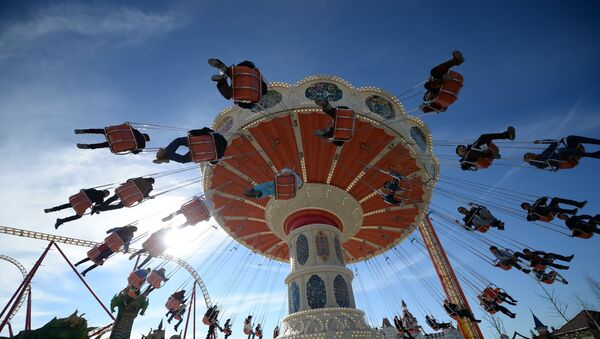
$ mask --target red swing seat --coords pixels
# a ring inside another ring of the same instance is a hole
[[[153,288],[157,289],[161,287],[161,283],[164,281],[162,277],[153,270],[150,274],[147,279],[148,284],[152,286]]]
[[[124,241],[120,238],[116,232],[112,232],[110,235],[105,238],[104,243],[104,244],[114,252],[118,252],[124,245]]]
[[[198,163],[217,160],[218,156],[214,137],[212,133],[201,135],[195,136],[188,134],[188,144],[190,152],[190,157],[193,162]]]
[[[495,265],[500,268],[507,271],[512,269],[512,265],[509,265],[499,262]]]
[[[537,221],[547,222],[551,222],[554,219],[555,215],[554,213],[550,213],[546,215],[536,215],[537,219]]]
[[[490,156],[482,157],[475,161],[474,164],[478,169],[484,169],[489,167],[492,165],[494,158],[494,154],[499,154],[499,150],[498,146],[492,143],[490,143],[487,149],[491,152]]]
[[[575,231],[577,230],[574,230],[573,233],[573,237],[576,237],[584,239],[590,239],[593,235],[593,233],[591,232],[584,232],[580,230],[579,229],[579,234],[575,235]]]
[[[292,173],[277,173],[275,179],[275,196],[277,200],[286,200],[291,199],[295,197],[297,188],[296,185],[296,176]]]
[[[210,212],[204,200],[199,198],[195,198],[181,206],[181,210],[186,219],[188,224],[194,225],[202,221],[207,221],[210,217]]]
[[[451,76],[451,80],[445,81],[436,94],[428,91],[424,97],[423,110],[425,113],[430,112],[443,112],[457,100],[459,93],[463,86],[464,80],[463,76],[459,73],[454,71],[450,71],[447,73]]]
[[[114,126],[110,126],[105,128],[105,135],[110,148],[111,152],[115,154],[127,154],[133,151],[138,149],[138,145],[136,141],[133,129],[129,123],[125,123],[123,124]]]
[[[135,183],[135,182],[130,179],[125,183],[116,188],[115,192],[125,207],[131,207],[142,202],[144,198],[143,194]]]
[[[333,131],[332,141],[347,141],[351,140],[354,134],[355,127],[356,121],[356,116],[354,112],[349,109],[345,109],[337,108],[334,122]]]
[[[170,296],[165,305],[166,308],[171,311],[176,311],[180,306],[182,304],[181,301],[172,296]]]
[[[165,251],[167,247],[163,240],[157,235],[156,234],[152,234],[147,240],[143,242],[142,247],[143,249],[147,251],[150,256],[155,257],[159,256]]]
[[[129,287],[128,289],[127,287],[127,292],[126,292],[128,296],[135,299],[136,298],[139,296],[139,289]]]
[[[146,278],[144,278],[140,277],[133,272],[132,271],[128,277],[128,284],[137,289],[139,289],[141,286],[146,280]]]
[[[80,216],[84,214],[87,209],[90,208],[93,204],[89,197],[85,194],[83,190],[80,191],[80,192],[76,194],[69,197],[69,202],[73,209],[75,210],[76,214]]]
[[[498,293],[499,295],[500,291],[498,288],[493,288],[488,286],[488,287],[485,288],[480,295],[481,298],[487,300],[491,302],[494,302],[498,297]]]
[[[231,79],[232,97],[235,102],[252,103],[257,103],[261,100],[262,94],[262,76],[259,70],[244,66],[231,66]]]
[[[485,233],[489,230],[490,226],[488,225],[484,225],[482,226],[475,227],[477,228],[475,229],[481,233]]]
[[[246,335],[250,335],[252,333],[252,329],[251,324],[245,324],[243,329],[243,333]]]
[[[100,266],[105,262],[102,260],[98,260],[97,258],[100,256],[101,252],[98,246],[95,246],[87,252],[87,257],[95,264]]]

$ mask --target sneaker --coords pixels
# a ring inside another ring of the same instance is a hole
[[[243,194],[247,197],[252,198],[258,198],[260,196],[260,192],[253,189],[250,189],[245,191],[244,192]]]
[[[212,59],[208,59],[208,63],[210,66],[221,70],[224,71],[228,68],[221,60],[210,58]]]
[[[167,163],[171,162],[170,161],[169,159],[163,158],[156,158],[158,159],[154,159],[152,162],[156,164]]]
[[[90,149],[90,146],[87,144],[83,144],[77,143],[77,145],[76,145],[78,149]]]
[[[516,135],[516,132],[514,127],[510,126],[507,129],[506,134],[507,132],[508,138],[506,139],[513,140],[514,140]]]
[[[45,214],[46,213],[50,213],[54,211],[52,208],[46,208],[48,209],[44,209]]]
[[[574,257],[574,255],[569,255],[571,256],[567,256],[565,260],[566,262],[570,262]]]
[[[57,219],[54,226],[55,229],[58,229],[63,223],[62,219]]]
[[[587,204],[587,201],[584,201],[580,203],[576,206],[581,209],[582,208]]]
[[[211,76],[211,80],[217,82],[224,80],[228,77],[227,76],[223,74],[218,74]]]
[[[501,223],[499,223],[497,227],[499,231],[500,230],[504,230],[505,229],[504,224],[502,221]]]
[[[532,271],[528,269],[522,269],[522,272],[528,274]]]
[[[85,131],[82,129],[75,129],[74,132],[76,134],[85,134]]]
[[[465,59],[461,52],[459,51],[453,51],[452,54],[453,60],[455,61],[456,65],[458,65],[462,64],[465,60]]]

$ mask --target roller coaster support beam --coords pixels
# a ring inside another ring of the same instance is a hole
[[[8,307],[12,304],[11,308],[5,318],[0,325],[0,333],[7,323],[8,323],[10,316],[18,305],[18,301],[23,297],[23,295],[27,289],[26,288],[30,283],[37,270],[38,269],[53,243],[54,242],[50,242],[32,269],[13,295],[3,310],[0,314],[0,318],[2,316]]]
[[[472,312],[469,304],[465,296],[442,246],[429,217],[425,216],[421,223],[419,223],[418,228],[426,246],[448,300],[461,307]],[[464,338],[469,339],[483,339],[484,337],[477,323],[464,318],[459,318],[458,322],[458,326]]]
[[[73,271],[74,271],[77,276],[96,300],[102,307],[112,320],[115,321],[115,318],[105,305],[103,303],[97,295],[83,278],[64,253],[60,247],[56,243],[52,242],[54,245]]]

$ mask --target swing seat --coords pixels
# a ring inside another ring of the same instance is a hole
[[[105,128],[105,135],[110,149],[112,153],[121,155],[122,154],[127,154],[133,151],[138,149],[138,147],[133,130],[133,129],[129,123],[125,123],[123,124],[114,126],[110,126]]]
[[[443,112],[457,100],[459,93],[463,86],[464,80],[463,76],[459,73],[454,71],[450,71],[447,73],[451,76],[451,80],[444,82],[437,93],[427,92],[424,97],[424,108],[429,108],[429,112],[435,111],[438,112]]]
[[[581,157],[574,156],[570,156],[567,160],[559,162],[558,170],[559,169],[570,169],[574,168],[578,165],[580,158]]]
[[[512,265],[509,265],[501,263],[497,263],[496,266],[499,267],[504,270],[507,271],[512,269]]]
[[[145,278],[140,277],[133,272],[132,271],[128,277],[128,284],[137,289],[139,289],[141,286],[146,280]]]
[[[232,331],[231,329],[223,329],[222,333],[223,332],[225,335],[229,335],[233,332]]]
[[[480,226],[475,229],[481,233],[485,233],[489,230],[490,226],[488,225],[482,225],[484,226]]]
[[[486,309],[486,313],[487,312],[490,314],[495,315],[493,314],[497,313],[497,310],[493,309]]]
[[[552,278],[548,278],[541,280],[543,283],[550,285],[554,283],[555,281],[555,277],[550,277]]]
[[[546,265],[540,263],[536,263],[531,266],[534,270],[540,271],[544,271],[546,269]]]
[[[174,320],[175,319],[179,321],[182,320],[182,315],[180,313],[176,313],[174,316]]]
[[[278,173],[275,178],[275,196],[277,200],[286,200],[294,198],[296,195],[296,176],[292,173]]]
[[[356,121],[356,115],[351,109],[345,109],[337,108],[336,113],[333,130],[333,135],[330,141],[348,141],[352,139],[354,133]]]
[[[490,287],[486,287],[482,292],[480,296],[481,298],[491,302],[494,302],[497,298],[500,291],[498,290],[500,289],[495,289]]]
[[[484,169],[489,167],[492,165],[493,161],[499,154],[499,150],[498,146],[492,143],[490,143],[487,149],[487,151],[491,154],[488,156],[479,158],[478,160],[474,162],[474,165],[479,169]]]
[[[76,194],[69,197],[69,202],[72,207],[75,211],[77,215],[82,216],[88,208],[90,208],[93,204],[89,197],[85,194],[83,190],[80,191],[80,192]]]
[[[184,204],[181,208],[182,212],[186,219],[188,224],[194,225],[202,221],[207,221],[210,217],[210,212],[206,205],[204,199],[195,198],[194,199]]]
[[[181,303],[181,301],[172,296],[170,296],[165,305],[166,308],[171,311],[175,311],[180,307]]]
[[[116,188],[115,192],[125,207],[131,207],[136,205],[140,203],[144,200],[144,196],[138,187],[135,182],[130,179],[125,183]]]
[[[129,288],[127,290],[127,295],[130,297],[135,299],[136,298],[139,296],[139,289]]]
[[[250,335],[252,333],[252,329],[251,327],[247,327],[245,324],[243,331],[244,334],[246,335]]]
[[[593,233],[592,232],[588,232],[578,231],[580,232],[576,235],[575,236],[575,232],[573,232],[573,237],[576,237],[584,239],[590,239],[593,235]]]
[[[97,260],[101,253],[100,249],[96,246],[95,246],[87,252],[87,257],[93,262],[98,265],[102,265],[103,263],[103,261]]]
[[[537,221],[547,222],[551,222],[554,219],[555,215],[556,214],[550,213],[547,215],[537,215]]]
[[[259,70],[244,66],[231,66],[231,77],[232,97],[235,102],[252,103],[257,103],[261,100],[262,94],[262,76]]]
[[[204,315],[202,320],[203,324],[208,325],[212,324],[211,323],[209,319],[206,315]]]
[[[166,250],[166,246],[163,240],[158,236],[154,234],[152,234],[147,240],[143,242],[142,247],[143,249],[147,251],[150,256],[155,257],[159,256]]]
[[[162,277],[158,275],[155,271],[152,271],[148,277],[147,280],[148,284],[152,286],[153,288],[157,289],[161,287],[161,283],[164,281]]]
[[[190,152],[190,157],[193,162],[198,163],[217,160],[217,151],[214,137],[212,133],[202,135],[194,136],[188,133],[188,144]]]
[[[255,335],[258,337],[262,337],[262,331],[255,331]]]
[[[124,245],[124,241],[120,238],[116,232],[112,232],[110,235],[105,238],[104,243],[104,244],[114,252],[118,252]]]

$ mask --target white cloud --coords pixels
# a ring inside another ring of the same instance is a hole
[[[26,52],[32,48],[39,47],[43,44],[50,48],[58,47],[52,44],[54,37],[61,34],[68,34],[66,41],[77,41],[86,44],[104,45],[110,40],[112,48],[121,45],[131,45],[173,30],[184,22],[183,18],[173,13],[153,13],[134,8],[122,6],[102,6],[82,4],[72,4],[61,3],[42,8],[38,11],[28,20],[20,22],[5,23],[0,36],[0,60]],[[77,50],[84,51],[83,47]]]

